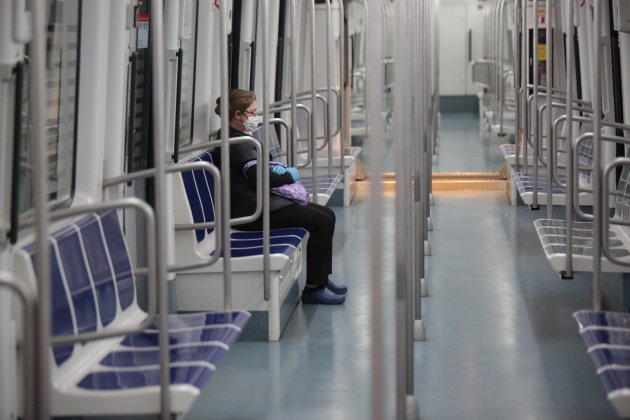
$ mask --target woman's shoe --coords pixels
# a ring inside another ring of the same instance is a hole
[[[335,294],[340,295],[344,295],[348,292],[348,287],[345,285],[339,285],[335,284],[332,280],[329,279],[327,284],[326,286],[329,290]]]
[[[302,294],[302,303],[307,304],[318,304],[333,305],[342,304],[345,300],[345,295],[339,295],[334,293],[326,287],[321,288],[316,291]]]

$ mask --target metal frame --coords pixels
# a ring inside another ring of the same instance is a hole
[[[23,308],[22,312],[24,328],[24,338],[22,347],[24,355],[22,365],[23,374],[22,387],[22,396],[23,410],[22,415],[24,419],[41,419],[48,418],[49,414],[37,410],[41,397],[39,393],[38,380],[40,380],[40,375],[37,369],[37,365],[38,357],[36,344],[37,340],[36,334],[37,312],[38,301],[36,293],[25,286],[25,282],[19,280],[10,273],[0,271],[0,288],[8,288],[19,297]],[[49,355],[48,350],[45,355]]]

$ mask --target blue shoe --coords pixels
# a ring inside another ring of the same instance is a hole
[[[307,304],[316,304],[333,305],[342,304],[345,300],[345,295],[338,295],[329,290],[329,289],[325,287],[311,293],[302,293],[302,303]]]
[[[340,295],[344,295],[348,292],[348,287],[345,285],[339,285],[335,284],[332,280],[329,279],[327,284],[326,286],[329,290],[335,294]]]

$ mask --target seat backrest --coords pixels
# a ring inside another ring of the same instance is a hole
[[[269,128],[270,133],[269,140],[269,154],[271,155],[271,159],[274,161],[286,163],[286,159],[282,154],[282,149],[281,144],[277,135],[277,132],[274,126],[270,125]],[[264,130],[262,125],[252,132],[252,136],[258,140],[262,145],[264,137]]]
[[[110,211],[98,215],[88,214],[77,221],[53,233],[50,238],[51,288],[51,332],[53,336],[72,335],[103,330],[109,326],[127,309],[136,301],[135,288],[132,267],[122,229],[115,211]],[[59,368],[70,359],[79,345],[55,346],[52,351],[54,361]],[[37,259],[36,247],[32,244],[25,247],[35,267]]]
[[[206,223],[215,221],[215,212],[213,191],[214,189],[214,178],[203,169],[195,169],[180,172],[194,223]],[[193,156],[185,161],[186,163],[197,162],[205,162],[212,163],[212,158],[209,152],[205,151],[197,155]],[[208,229],[196,229],[195,234],[198,242],[202,241],[214,231],[209,227]]]
[[[630,220],[630,165],[623,165],[618,183],[617,184],[617,194],[615,197],[615,204],[616,216],[624,220]]]
[[[583,140],[580,144],[577,151],[578,155],[578,160],[581,166],[593,167],[594,161],[593,139],[589,137]],[[592,133],[592,122],[582,122],[580,126],[579,134],[580,136],[587,133]],[[583,176],[587,183],[591,183],[592,171],[588,170],[580,170],[580,175]]]

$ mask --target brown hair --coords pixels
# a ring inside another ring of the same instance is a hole
[[[253,91],[237,89],[230,90],[229,99],[229,109],[228,116],[230,120],[235,117],[236,111],[245,112],[247,109],[256,99],[255,93]],[[221,117],[221,97],[217,97],[216,102],[215,113]]]

